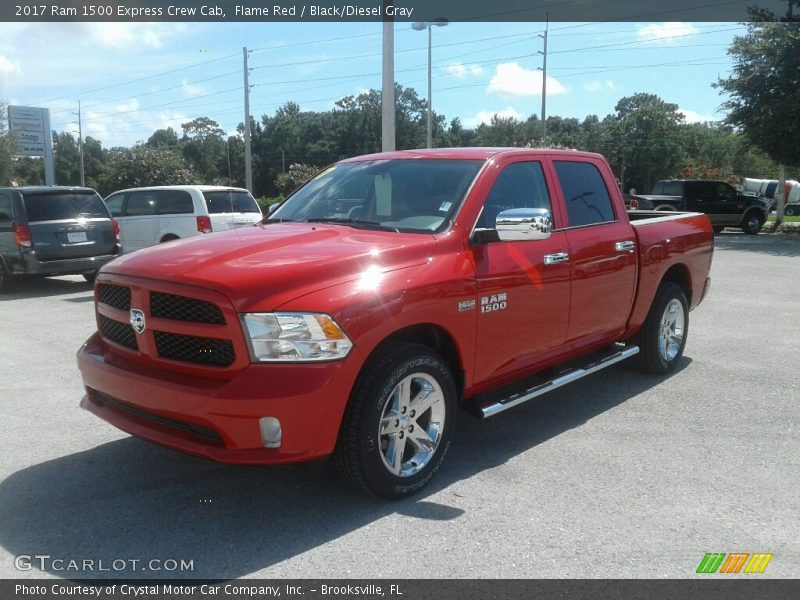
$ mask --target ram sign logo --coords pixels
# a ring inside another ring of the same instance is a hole
[[[130,309],[130,323],[133,328],[138,334],[142,334],[146,330],[146,325],[145,316],[143,311],[139,309]]]

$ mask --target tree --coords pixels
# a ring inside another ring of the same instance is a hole
[[[654,94],[638,93],[621,99],[615,107],[617,114],[609,121],[608,125],[618,145],[614,152],[606,152],[617,164],[623,190],[631,185],[640,190],[650,191],[653,181],[675,174],[681,167],[681,150],[679,142],[679,125],[683,119],[676,104],[667,103]]]
[[[723,105],[728,111],[727,122],[739,128],[753,144],[764,151],[774,160],[783,165],[794,165],[800,156],[800,49],[800,24],[793,22],[751,22],[745,35],[736,37],[728,52],[733,58],[733,68],[730,76],[719,80],[717,85],[731,97]],[[778,225],[782,218],[783,202],[778,205]],[[790,1],[787,18],[792,18]]]
[[[293,164],[289,166],[288,172],[278,175],[276,185],[280,194],[286,196],[300,186],[308,181],[318,173],[319,169],[313,166],[304,164]]]
[[[75,186],[80,185],[80,155],[77,141],[70,133],[66,132],[57,133],[53,131],[53,149],[55,180],[58,185],[71,185]]]
[[[13,140],[10,133],[5,131],[5,124],[7,120],[7,110],[5,102],[0,102],[0,185],[5,185],[10,184],[13,178],[14,167],[13,162]]]
[[[227,182],[227,168],[225,142],[223,137],[225,133],[217,122],[207,117],[200,117],[181,125],[184,132],[183,139],[183,155],[201,176],[204,183],[220,183],[222,179]],[[224,158],[225,167],[220,170]],[[221,178],[220,172],[225,173],[225,177]]]
[[[117,190],[133,187],[160,185],[176,185],[198,183],[198,177],[180,155],[168,148],[154,148],[144,145],[140,145],[132,148],[113,148],[109,153],[106,170],[99,183],[99,190],[103,196]]]
[[[146,144],[153,147],[165,146],[169,146],[173,147],[178,145],[178,137],[176,131],[171,127],[159,129],[153,133],[147,141]]]

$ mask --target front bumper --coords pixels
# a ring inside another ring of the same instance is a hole
[[[252,364],[231,379],[223,381],[206,379],[159,370],[145,370],[135,365],[119,364],[118,359],[104,353],[99,334],[94,334],[78,351],[78,364],[87,393],[80,405],[120,429],[145,440],[180,451],[226,463],[249,464],[273,464],[303,461],[330,454],[334,449],[342,417],[361,362],[355,349],[342,361],[312,364]],[[261,417],[275,417],[281,422],[282,439],[280,448],[264,448],[259,423]]]

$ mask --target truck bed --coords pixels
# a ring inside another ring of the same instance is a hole
[[[639,250],[640,274],[633,307],[629,321],[629,330],[637,329],[644,322],[661,280],[667,273],[685,282],[690,292],[688,299],[690,310],[699,304],[707,292],[708,283],[706,279],[693,280],[690,273],[708,273],[713,253],[713,234],[710,220],[705,214],[689,212],[637,211],[628,211]]]

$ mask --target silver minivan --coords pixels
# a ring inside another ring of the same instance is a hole
[[[208,233],[255,225],[262,220],[262,213],[257,203],[247,189],[232,187],[196,185],[159,186],[136,188],[117,191],[108,196],[105,202],[120,227],[120,239],[126,253],[172,240]]]

